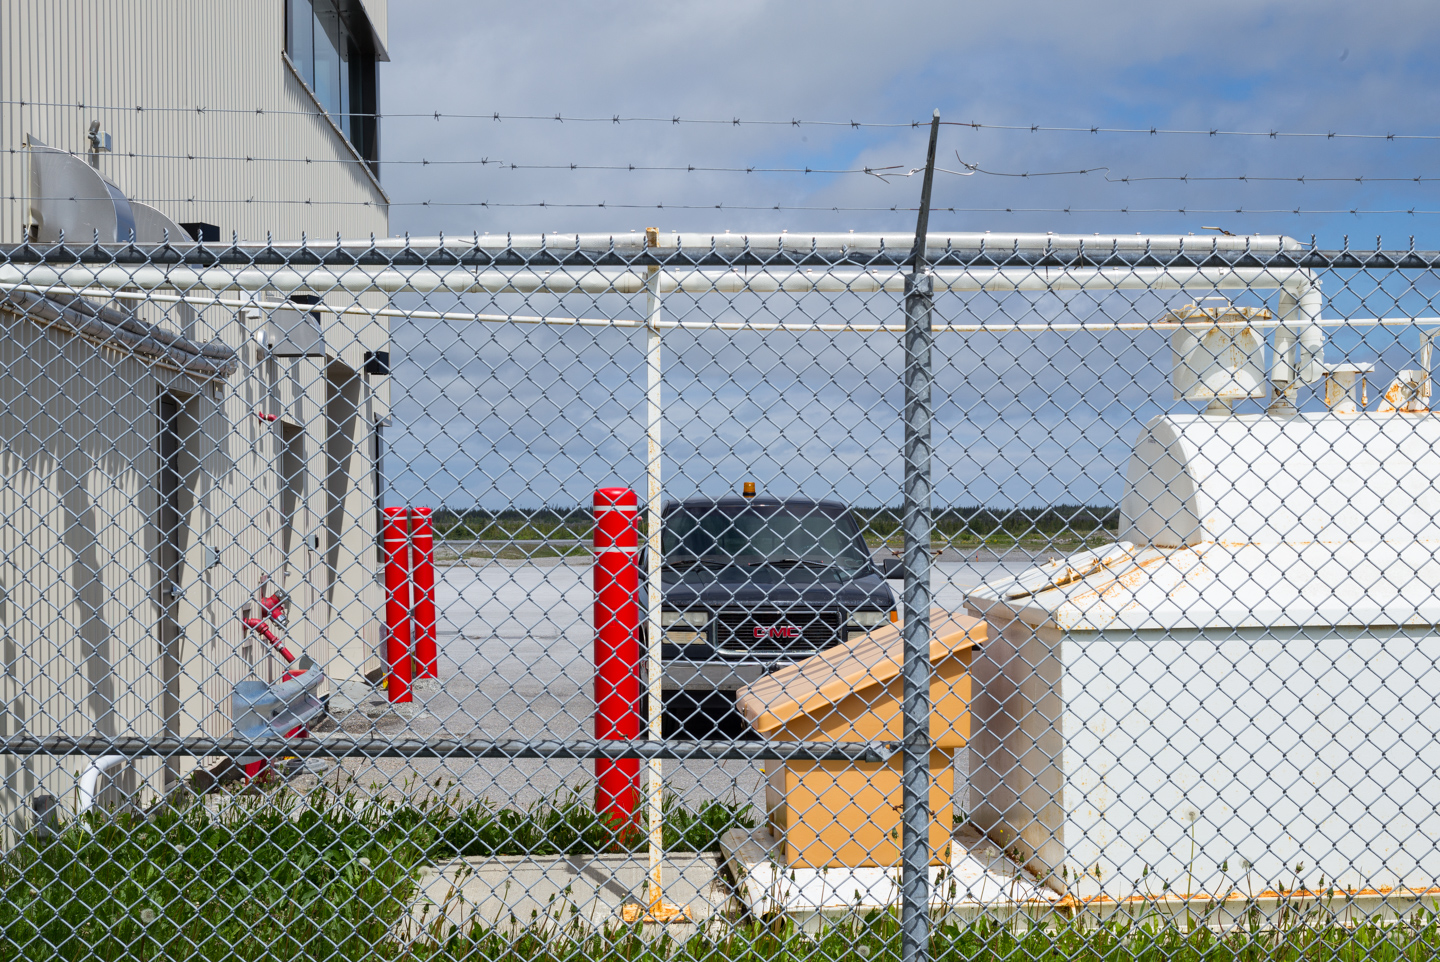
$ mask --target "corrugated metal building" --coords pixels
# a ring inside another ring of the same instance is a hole
[[[108,0],[0,0],[0,186],[0,241],[20,241],[27,187],[19,148],[28,134],[51,146],[83,154],[89,150],[88,129],[94,119],[112,139],[112,150],[100,157],[100,169],[131,198],[161,209],[177,222],[216,224],[222,239],[264,241],[269,231],[277,239],[387,236],[388,200],[378,180],[378,135],[375,114],[375,62],[385,60],[386,0]]]
[[[252,303],[198,307],[166,300],[10,286],[0,291],[0,484],[0,734],[229,735],[231,689],[240,679],[276,680],[285,669],[241,619],[266,594],[282,589],[291,597],[288,639],[322,666],[332,685],[377,670],[383,593],[374,578],[380,425],[388,412],[388,379],[373,362],[390,340],[383,319],[333,310],[386,303],[382,294],[324,295],[317,317],[323,344],[305,351],[275,351],[274,327],[305,321],[311,309],[273,292]],[[222,242],[386,236],[389,201],[379,183],[378,63],[385,59],[386,0],[0,0],[0,240],[50,243],[67,201],[37,194],[27,144],[44,144],[76,155],[59,162],[89,164],[131,200],[148,205],[188,231]],[[77,759],[7,756],[0,763],[0,812],[8,838],[74,794]],[[116,771],[108,799],[147,797],[186,773],[149,760]]]

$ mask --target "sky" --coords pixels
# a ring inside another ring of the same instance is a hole
[[[749,171],[753,168],[907,171],[923,164],[929,114],[940,110],[939,167],[936,184],[931,230],[1008,231],[1285,234],[1322,246],[1440,246],[1440,19],[1426,3],[816,3],[548,3],[539,17],[533,5],[410,0],[391,3],[388,64],[382,66],[382,181],[392,198],[392,234],[537,232],[913,230],[920,177]],[[408,322],[396,325],[397,372],[410,386],[396,408],[396,494],[455,506],[580,501],[599,483],[641,483],[643,343],[630,333]],[[721,493],[752,474],[766,487],[873,503],[898,501],[898,342],[873,338],[696,334],[666,340],[667,494]],[[1170,354],[1164,336],[1050,335],[944,341],[938,348],[937,498],[955,504],[1113,503],[1119,496],[1134,435],[1151,415],[1178,408],[1169,391]],[[946,317],[1155,317],[1209,291],[1172,297],[941,300]],[[750,303],[694,298],[666,305],[675,317],[833,314],[893,318],[899,305],[891,295],[845,302],[785,297]],[[1428,313],[1431,290],[1384,294],[1375,278],[1327,278],[1330,313]],[[1419,340],[1369,331],[1336,333],[1329,355],[1377,362],[1376,380],[1413,363]],[[634,299],[497,299],[469,309],[637,316]]]
[[[1439,141],[1029,132],[1028,126],[1435,135],[1440,132],[1440,17],[1425,3],[909,3],[787,2],[547,4],[544,18],[527,5],[406,0],[391,7],[389,62],[382,69],[384,160],[491,160],[508,163],[847,168],[921,165],[926,130],[746,124],[756,120],[913,122],[939,109],[944,121],[1020,126],[1022,131],[946,127],[940,141],[941,166],[957,169],[956,155],[987,170],[1010,173],[1109,168],[1110,176],[1306,177],[1308,182],[1104,183],[1104,173],[1047,178],[940,177],[935,206],[977,208],[1163,208],[1167,214],[961,213],[937,215],[936,229],[1190,232],[1217,220],[1232,233],[1284,233],[1334,246],[1344,237],[1435,238],[1440,215],[1234,214],[1233,209],[1440,210]],[[849,175],[502,169],[501,165],[442,166],[385,165],[383,183],[398,202],[703,205],[706,210],[396,207],[392,232],[677,229],[910,230],[914,215],[854,212],[716,212],[712,206],[915,206],[916,180]],[[444,114],[741,119],[737,125],[432,119]],[[1426,183],[1316,183],[1315,177],[1428,177]],[[1219,208],[1231,214],[1179,214],[1181,208]]]

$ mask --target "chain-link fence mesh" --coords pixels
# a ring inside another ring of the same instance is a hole
[[[908,235],[689,235],[644,233],[283,246],[16,245],[0,249],[3,695],[0,955],[11,958],[445,958],[665,952],[816,956],[897,952],[1069,958],[1121,953],[1431,954],[1439,879],[1440,465],[1430,383],[1437,254],[1313,250],[1285,237],[932,235],[918,276]]]

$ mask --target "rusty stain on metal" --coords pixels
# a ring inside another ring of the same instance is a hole
[[[1404,898],[1418,898],[1440,896],[1440,887],[1415,888],[1382,886],[1377,888],[1311,890],[1304,888],[1285,890],[1266,889],[1255,894],[1233,891],[1224,894],[1202,893],[1139,894],[1117,898],[1102,894],[1080,897],[1067,893],[1054,903],[1057,907],[1080,908],[1104,904],[1125,905],[1129,904],[1184,905],[1197,902],[1220,904],[1295,899],[1325,899],[1384,898],[1398,896]]]
[[[1403,370],[1398,372],[1394,380],[1382,396],[1378,409],[1380,413],[1429,414],[1429,408],[1425,400],[1428,395],[1428,377],[1425,372],[1418,370]]]

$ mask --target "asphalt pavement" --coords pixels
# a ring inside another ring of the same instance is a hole
[[[418,687],[413,705],[403,713],[387,712],[370,724],[395,737],[487,735],[496,738],[565,738],[593,732],[593,593],[589,563],[558,560],[463,562],[438,568],[436,593],[440,658],[438,685]],[[373,785],[389,796],[427,794],[439,787],[504,805],[525,806],[570,789],[589,795],[593,790],[592,761],[351,759],[344,766],[365,790]],[[752,802],[763,810],[763,766],[745,762],[666,762],[663,769],[666,789],[695,804],[707,798]],[[948,552],[933,564],[933,585],[937,605],[962,610],[965,591],[998,571],[1017,572],[1034,563],[1029,551],[999,552],[984,549],[973,555]],[[899,599],[900,582],[891,582]]]

